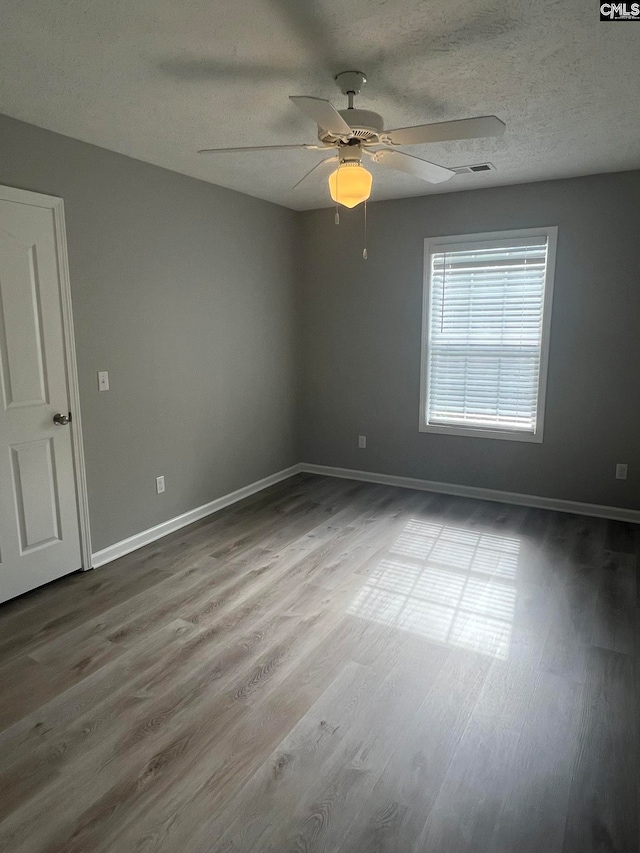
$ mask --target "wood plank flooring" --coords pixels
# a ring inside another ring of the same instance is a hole
[[[177,851],[188,853],[323,851],[330,853],[638,853],[640,662],[638,563],[640,528],[614,522],[302,474],[99,570],[69,577],[0,606],[0,850],[16,853],[74,853]]]

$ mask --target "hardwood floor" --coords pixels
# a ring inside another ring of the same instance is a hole
[[[74,575],[0,607],[0,850],[7,851],[238,853],[242,851],[343,851],[347,853],[515,853],[636,853],[640,848],[638,818],[639,659],[638,527],[613,522],[303,474],[94,572]]]

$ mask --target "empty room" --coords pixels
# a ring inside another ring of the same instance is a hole
[[[640,76],[640,5],[418,0],[137,0],[22,0],[3,4],[0,34],[0,851],[24,853],[640,853],[640,135],[636,91]]]

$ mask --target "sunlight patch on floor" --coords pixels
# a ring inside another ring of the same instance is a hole
[[[366,582],[348,608],[348,613],[414,633],[436,642],[464,648],[501,659],[508,658],[516,599],[515,581],[520,547],[520,539],[412,518],[407,524],[386,555],[371,572]]]

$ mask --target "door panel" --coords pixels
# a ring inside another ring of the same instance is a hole
[[[82,567],[71,427],[54,425],[54,414],[70,412],[62,318],[60,277],[54,217],[51,207],[0,199],[0,381],[2,385],[0,412],[0,602]]]
[[[0,311],[3,320],[0,332],[0,359],[2,363],[3,396],[6,408],[23,405],[35,405],[48,403],[43,360],[43,345],[40,301],[40,284],[38,279],[36,247],[19,243],[9,235],[0,233]]]
[[[14,498],[20,539],[20,553],[24,554],[31,550],[60,541],[59,503],[58,499],[54,464],[52,456],[53,448],[52,438],[16,445],[11,448],[13,467]]]

